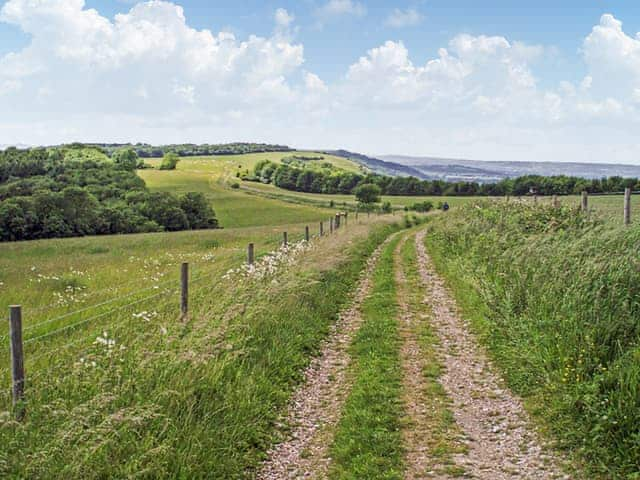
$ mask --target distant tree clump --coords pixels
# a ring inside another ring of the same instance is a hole
[[[117,166],[123,169],[128,170],[134,170],[139,167],[139,159],[137,154],[133,148],[124,148],[114,152],[112,159]]]
[[[176,167],[180,159],[174,152],[165,154],[159,167],[160,170],[172,170],[176,169]]]
[[[370,204],[379,202],[381,193],[381,189],[378,185],[367,183],[368,184],[363,184],[357,187],[354,192],[357,200],[364,204]]]
[[[112,161],[100,150],[74,145],[62,148],[21,150],[10,148],[0,153],[0,241],[6,241],[107,234],[182,230],[187,229],[218,228],[218,222],[209,203],[202,193],[187,193],[181,196],[148,191],[143,180],[132,169],[132,156],[129,152],[118,153]]]

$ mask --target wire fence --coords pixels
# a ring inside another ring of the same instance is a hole
[[[9,348],[11,361],[6,369],[0,368],[0,378],[11,376],[11,397],[13,401],[15,416],[20,421],[24,415],[25,383],[24,364],[25,360],[32,366],[37,366],[37,372],[31,375],[30,388],[35,388],[33,379],[44,376],[52,369],[57,368],[57,363],[52,359],[46,367],[41,365],[47,357],[51,358],[54,350],[57,358],[62,358],[61,353],[76,348],[87,347],[96,342],[99,331],[113,331],[126,325],[136,319],[136,315],[128,315],[111,323],[103,323],[104,320],[117,317],[127,311],[153,301],[160,301],[159,305],[166,309],[176,308],[182,318],[188,314],[189,286],[194,287],[190,296],[207,288],[215,290],[219,283],[225,281],[225,275],[221,275],[219,264],[207,270],[198,270],[196,275],[190,276],[188,262],[182,262],[179,280],[171,279],[141,288],[113,298],[22,327],[22,307],[18,305],[10,306],[9,333],[0,337],[5,350]],[[309,226],[305,227],[301,241],[309,241],[335,232],[348,223],[348,213],[341,212],[327,222],[329,228],[325,229],[325,222],[319,222],[319,231],[312,235]],[[256,257],[253,243],[247,245],[247,258],[243,264],[251,268],[266,254]],[[290,240],[287,232],[282,232],[281,245],[287,247]],[[53,340],[62,337],[70,341],[62,343]],[[1,393],[0,398],[9,398],[8,391]],[[93,293],[95,295],[109,291],[108,288]],[[139,296],[154,290],[160,290],[150,295]],[[207,284],[217,275],[221,276],[214,281]],[[179,293],[179,302],[173,297]],[[141,281],[137,279],[130,282],[131,284]],[[32,313],[37,309],[30,309],[26,311]],[[125,300],[132,300],[122,304]]]

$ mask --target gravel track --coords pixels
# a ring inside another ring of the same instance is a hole
[[[321,354],[313,360],[305,372],[305,380],[292,397],[286,418],[283,423],[291,427],[291,431],[285,441],[276,445],[268,452],[268,456],[257,476],[259,480],[314,478],[326,478],[331,459],[328,454],[335,426],[339,420],[343,405],[351,389],[351,381],[347,373],[351,359],[348,352],[348,348],[362,323],[361,305],[371,291],[373,274],[381,253],[393,235],[379,246],[370,257],[360,279],[350,306],[341,312],[328,337],[321,348]]]
[[[468,453],[456,455],[455,460],[472,478],[489,480],[518,479],[536,480],[541,479],[571,478],[560,469],[561,463],[541,442],[531,425],[521,402],[505,387],[465,322],[459,316],[456,305],[436,272],[424,245],[425,230],[421,230],[415,238],[420,276],[425,288],[425,303],[429,304],[433,312],[432,325],[440,340],[439,354],[444,370],[440,380],[445,390],[453,402],[452,408],[456,422],[465,434]]]

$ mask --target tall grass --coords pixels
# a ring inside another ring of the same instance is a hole
[[[463,208],[434,220],[426,241],[438,267],[447,277],[466,313],[483,336],[511,386],[527,399],[528,404],[564,447],[579,454],[593,472],[607,478],[639,478],[640,446],[640,262],[637,255],[640,245],[640,227],[616,227],[586,218],[573,209],[500,202],[485,202]]]
[[[0,415],[0,476],[18,478],[243,478],[250,475],[274,439],[274,427],[302,373],[348,297],[369,254],[395,227],[378,225],[368,234],[369,226],[352,226],[325,240],[296,264],[262,281],[234,280],[194,289],[191,318],[185,322],[176,317],[175,297],[156,302],[153,318],[136,318],[117,329],[108,328],[91,347],[51,352],[49,368],[40,372],[28,371],[27,416],[23,424],[13,421],[8,411]]]

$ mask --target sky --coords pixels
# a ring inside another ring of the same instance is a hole
[[[372,0],[224,1],[186,0],[137,2],[133,0],[0,0],[0,144],[50,145],[65,142],[219,143],[237,141],[280,143],[301,148],[343,148],[373,155],[390,154],[515,161],[571,161],[640,164],[640,6],[634,1],[458,1],[424,0],[393,2]]]

